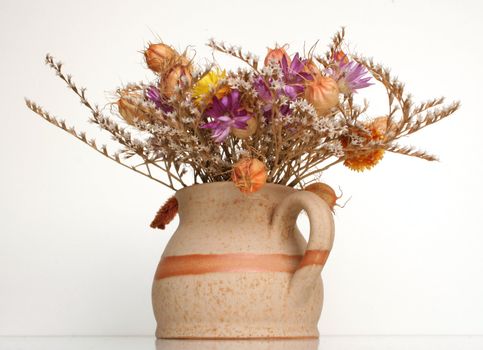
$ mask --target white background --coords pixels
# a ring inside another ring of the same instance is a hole
[[[125,82],[153,79],[144,66],[140,52],[148,41],[155,41],[157,36],[179,48],[194,44],[199,61],[212,56],[204,44],[211,36],[241,46],[263,56],[268,45],[289,43],[292,53],[320,39],[319,48],[322,52],[339,26],[346,25],[350,49],[371,56],[391,67],[418,100],[443,95],[462,101],[463,107],[457,114],[407,141],[439,155],[442,162],[430,162],[389,154],[374,171],[358,174],[339,166],[327,172],[323,180],[352,197],[346,208],[336,211],[336,243],[323,274],[326,290],[325,303],[319,327],[321,334],[483,334],[483,287],[482,142],[483,114],[480,105],[482,100],[483,60],[481,6],[479,1],[247,1],[129,1],[0,1],[0,102],[2,167],[0,173],[0,335],[152,335],[155,326],[150,303],[150,288],[154,271],[165,244],[177,226],[174,222],[166,232],[148,228],[156,210],[172,193],[98,155],[67,134],[47,124],[24,107],[23,96],[31,97],[56,114],[83,128],[88,113],[42,63],[46,51],[65,61],[67,69],[81,85],[87,86],[90,98],[105,106],[113,89]],[[383,95],[371,95],[376,114],[386,105]],[[90,127],[91,135],[99,130]]]

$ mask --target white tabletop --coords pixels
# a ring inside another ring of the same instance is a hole
[[[0,350],[129,350],[202,350],[206,349],[215,350],[328,350],[342,349],[346,350],[373,350],[382,349],[386,350],[419,349],[456,350],[483,349],[483,336],[321,336],[319,340],[241,340],[237,341],[231,340],[206,340],[202,341],[194,340],[157,340],[153,337],[145,336],[123,337],[106,337],[102,336],[89,337],[85,336],[67,337],[53,337],[0,337]]]

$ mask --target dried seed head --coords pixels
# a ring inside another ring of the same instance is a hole
[[[245,129],[231,128],[231,133],[236,137],[240,139],[245,139],[252,135],[257,131],[258,123],[256,118],[255,117],[251,117],[247,122],[247,128]]]
[[[339,199],[336,194],[334,190],[328,185],[324,183],[314,183],[303,189],[306,191],[312,192],[318,196],[326,202],[331,210],[333,211],[338,199]]]
[[[147,113],[141,106],[137,105],[132,102],[132,97],[141,99],[143,97],[136,93],[136,96],[132,96],[129,99],[128,95],[121,96],[121,97],[117,102],[118,110],[120,114],[123,118],[128,124],[133,124],[135,120],[147,120]]]
[[[179,55],[174,49],[167,45],[162,43],[157,44],[150,44],[148,48],[144,51],[146,62],[149,68],[156,73],[162,73],[170,63]]]
[[[165,96],[170,97],[174,95],[177,86],[179,86],[182,81],[183,77],[187,80],[187,85],[191,85],[192,79],[190,67],[185,65],[179,65],[173,66],[167,74],[165,79],[161,80],[160,85],[160,89]]]
[[[327,115],[333,107],[335,107],[339,102],[339,89],[336,81],[329,77],[320,76],[316,76],[313,80],[308,83],[305,90],[305,96],[306,100],[310,102],[314,107],[319,115]]]
[[[308,59],[305,63],[304,67],[304,71],[310,74],[314,77],[318,77],[322,75],[321,74],[320,70],[317,66],[312,59]]]
[[[284,57],[287,61],[288,65],[290,65],[291,61],[289,56],[285,50],[285,45],[281,47],[276,46],[274,49],[268,49],[268,52],[264,60],[265,67],[266,66],[267,66],[273,61],[279,63],[281,63]]]
[[[241,192],[246,193],[252,193],[257,191],[265,185],[267,177],[267,171],[265,166],[262,162],[257,159],[251,158],[244,158],[234,165],[232,172],[232,180]]]

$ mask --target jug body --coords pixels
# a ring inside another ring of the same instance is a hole
[[[299,191],[285,186],[268,184],[258,192],[248,195],[242,193],[230,182],[190,186],[176,193],[179,209],[179,226],[167,245],[157,268],[153,284],[152,297],[154,312],[157,323],[156,337],[163,338],[302,338],[318,336],[317,324],[322,309],[323,291],[320,271],[327,257],[333,237],[333,228],[327,228],[326,249],[307,250],[307,243],[297,228],[295,220],[301,208],[293,210],[281,207],[288,197]],[[328,210],[317,196],[308,193],[308,200],[314,201],[324,212]],[[296,271],[301,271],[297,284],[301,284],[302,288],[293,286]]]

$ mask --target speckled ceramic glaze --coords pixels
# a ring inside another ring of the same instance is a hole
[[[326,203],[314,194],[279,185],[268,184],[259,191],[249,195],[243,194],[230,182],[190,186],[175,193],[179,206],[179,226],[169,242],[158,266],[153,284],[152,295],[154,312],[157,323],[156,336],[160,338],[305,338],[318,337],[317,324],[321,313],[323,298],[323,288],[320,274],[332,246],[334,231],[332,215]],[[307,212],[310,222],[310,236],[308,244],[295,225],[297,216],[302,209]]]

